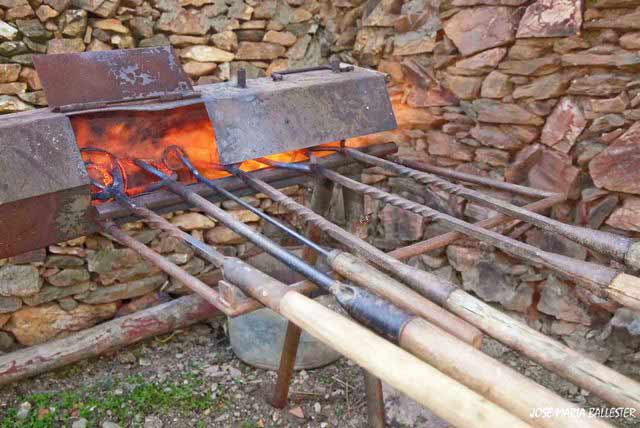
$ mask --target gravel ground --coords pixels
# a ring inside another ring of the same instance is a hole
[[[247,367],[234,356],[221,325],[200,324],[183,331],[150,340],[122,351],[78,364],[6,387],[0,391],[0,427],[69,427],[80,418],[88,420],[87,427],[116,428],[104,422],[115,422],[121,427],[143,427],[147,428],[228,427],[250,428],[257,427],[365,427],[365,401],[360,369],[345,359],[318,370],[296,372],[291,389],[291,402],[287,408],[278,411],[266,403],[265,397],[275,382],[276,372]],[[29,413],[21,420],[20,409],[29,407]]]
[[[245,428],[264,427],[366,427],[364,391],[360,369],[349,361],[343,359],[332,365],[316,370],[297,372],[291,388],[291,402],[284,410],[276,410],[266,403],[265,397],[275,381],[275,372],[251,368],[240,362],[231,351],[222,323],[217,321],[210,324],[199,324],[183,331],[153,339],[113,354],[87,361],[4,388],[0,392],[0,428],[91,427],[113,428],[136,427],[152,428],[221,427]],[[561,379],[492,340],[485,340],[484,351],[574,402],[590,408],[604,405],[586,392]],[[638,423],[622,419],[612,419],[613,425],[626,428],[640,427]]]

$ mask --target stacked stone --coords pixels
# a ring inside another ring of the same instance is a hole
[[[122,0],[1,0],[0,6],[0,113],[11,113],[47,105],[40,82],[33,68],[31,55],[63,53],[171,45],[176,49],[187,74],[196,82],[205,83],[227,80],[240,67],[247,69],[249,77],[263,76],[269,71],[314,64],[321,61],[318,25],[314,17],[319,7],[319,2],[291,0],[285,2],[248,0]]]

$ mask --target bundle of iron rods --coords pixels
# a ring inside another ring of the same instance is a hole
[[[159,180],[156,186],[163,186],[307,278],[307,282],[288,287],[235,257],[226,257],[125,195],[116,178],[110,186],[101,186],[103,193],[115,199],[135,216],[185,242],[207,261],[222,270],[225,281],[285,317],[317,338],[355,361],[370,373],[386,381],[458,427],[609,427],[609,423],[593,418],[575,420],[576,406],[478,350],[482,336],[479,329],[522,352],[541,364],[616,405],[640,408],[640,385],[608,368],[582,356],[488,306],[451,284],[405,264],[345,231],[276,189],[233,166],[226,169],[256,191],[263,193],[307,222],[311,223],[355,254],[321,246],[203,176],[191,163],[183,150],[172,146],[164,152],[165,166],[188,170],[194,178],[215,192],[259,216],[326,259],[333,271],[350,282],[343,283],[316,269],[150,164],[136,160],[138,166]],[[264,161],[277,168],[293,168],[328,179],[345,187],[449,225],[455,232],[486,241],[505,251],[578,280],[580,284],[597,294],[631,306],[635,304],[635,277],[600,266],[544,252],[522,243],[356,181],[313,163],[290,165]],[[133,249],[228,315],[239,313],[219,293],[120,230],[112,221],[102,221],[103,229],[121,243]],[[461,196],[468,194],[461,188],[395,168],[392,162],[364,157],[357,150],[341,149],[342,153],[366,163],[385,167]],[[331,293],[354,321],[349,320],[317,304],[300,293],[310,291],[315,285]],[[531,409],[551,407],[565,409],[552,418],[535,418]],[[532,211],[507,207],[502,213],[527,221]],[[558,195],[537,193],[550,201],[533,205],[532,209],[542,209]],[[545,224],[546,217],[535,215],[532,224]],[[246,311],[258,306],[246,304]],[[361,259],[370,260],[376,268]],[[439,393],[432,393],[435,384]]]

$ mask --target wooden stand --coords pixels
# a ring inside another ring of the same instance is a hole
[[[272,406],[279,409],[283,408],[287,405],[291,378],[293,377],[296,358],[302,330],[292,322],[288,320],[287,328],[280,361],[276,383],[269,401]],[[384,428],[385,424],[384,413],[384,406],[381,381],[377,378],[363,369],[367,402],[368,422],[369,426],[375,428]],[[331,181],[318,176],[314,181],[314,189],[311,201],[311,210],[322,213],[326,211],[331,199],[333,186]],[[321,242],[321,229],[309,223],[306,229],[305,235],[315,242]],[[312,265],[316,264],[317,254],[305,246],[303,257],[304,261]]]

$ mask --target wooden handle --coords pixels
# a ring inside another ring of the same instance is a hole
[[[636,311],[640,311],[640,278],[623,273],[621,273],[616,276],[607,289],[610,297],[612,299],[626,307]]]
[[[442,372],[482,395],[486,398],[534,426],[544,428],[612,428],[610,424],[595,418],[577,418],[580,408],[514,370],[454,337],[436,326],[417,317],[405,326],[400,342],[401,347],[427,362]],[[559,413],[553,417],[532,417],[533,409],[553,409]]]
[[[349,358],[374,375],[429,409],[439,416],[458,428],[520,428],[532,427],[444,374],[363,327],[308,298],[295,292],[288,292],[280,302],[280,313],[317,339]]]
[[[328,259],[331,266],[336,272],[348,279],[390,301],[400,308],[429,321],[474,347],[479,348],[482,342],[482,331],[425,298],[398,281],[383,273],[352,255],[344,252],[334,251]]]
[[[630,407],[640,412],[640,383],[629,378],[604,365],[592,360],[551,338],[514,319],[465,292],[460,290],[452,293],[446,303],[447,308],[501,342],[537,362],[546,368],[618,407]]]

